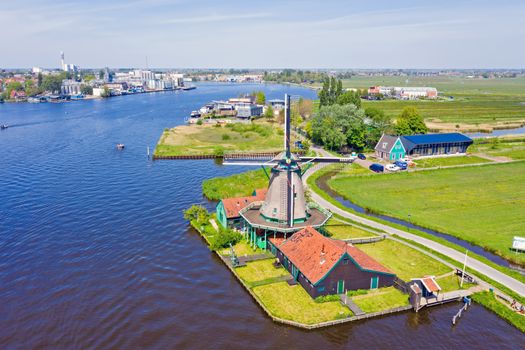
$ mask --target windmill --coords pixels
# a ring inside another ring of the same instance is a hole
[[[292,233],[306,226],[319,227],[325,224],[331,214],[319,207],[306,202],[302,180],[302,176],[313,163],[331,163],[348,164],[353,162],[355,158],[323,157],[305,157],[292,153],[290,142],[291,136],[290,113],[290,95],[285,95],[284,149],[280,154],[266,162],[254,162],[250,160],[244,161],[238,159],[232,160],[225,159],[224,165],[245,165],[262,166],[269,179],[269,186],[264,202],[253,202],[239,212],[245,222],[244,231],[248,230],[249,241],[254,243],[261,237],[265,237],[261,242],[261,246],[265,246],[267,234],[273,232],[274,237],[278,233]],[[270,174],[265,170],[267,166],[271,166]]]

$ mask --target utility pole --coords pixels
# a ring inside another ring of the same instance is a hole
[[[466,250],[465,255],[464,263],[462,273],[460,285],[460,288],[462,288],[465,272],[467,260],[467,256],[468,250]]]

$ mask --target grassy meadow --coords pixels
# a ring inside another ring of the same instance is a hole
[[[205,180],[202,185],[203,193],[209,200],[219,200],[223,198],[239,197],[246,196],[251,196],[255,189],[267,188],[269,183],[268,178],[262,169],[259,169],[250,171],[225,177],[218,177]]]
[[[523,235],[523,219],[525,212],[525,162],[434,170],[422,172],[388,174],[377,176],[339,176],[328,181],[332,188],[357,204],[377,212],[406,220],[409,214],[413,223],[453,235],[483,247],[501,256],[519,263],[525,263],[525,254],[516,254],[509,249],[514,235]]]
[[[491,156],[508,158],[514,160],[525,160],[525,138],[521,137],[502,137],[500,138],[480,139],[476,139],[474,144],[469,149],[470,152],[475,153],[482,153]]]
[[[437,276],[445,274],[451,271],[449,267],[441,263],[414,249],[394,240],[387,239],[377,242],[357,245],[358,248],[366,253],[396,274],[400,278],[405,281],[410,281],[411,278],[419,278],[428,275],[433,275]]]
[[[451,156],[445,157],[425,158],[414,160],[417,168],[428,168],[446,166],[452,166],[472,164],[478,164],[490,162],[490,160],[476,156],[472,155],[468,155],[466,156]]]
[[[299,285],[291,286],[284,282],[279,282],[260,286],[253,288],[253,292],[272,314],[277,317],[306,324],[313,324],[352,316],[352,312],[338,301],[333,301],[320,303],[316,303],[306,291]]]
[[[358,227],[353,225],[345,224],[333,218],[330,218],[324,228],[330,235],[331,239],[337,239],[342,240],[354,238],[374,237],[378,236],[370,232],[364,230]]]
[[[393,287],[382,288],[368,291],[368,294],[353,296],[352,301],[362,310],[367,313],[371,313],[395,308],[403,306],[409,305],[409,296],[405,294]]]
[[[454,130],[458,125],[460,130],[484,130],[489,131],[494,125],[512,122],[525,123],[525,78],[501,78],[487,79],[460,77],[380,77],[367,77],[355,76],[350,79],[343,79],[343,87],[363,89],[374,85],[393,86],[427,86],[437,88],[440,96],[446,98],[435,101],[428,100],[410,101],[385,100],[381,101],[363,101],[363,107],[375,107],[384,110],[386,114],[396,118],[405,106],[414,106],[419,110],[432,129],[439,129]]]
[[[282,138],[283,131],[279,126],[264,122],[254,122],[250,124],[242,124],[238,123],[223,125],[199,125],[195,124],[178,126],[174,128],[164,130],[159,140],[154,154],[158,156],[201,155],[221,155],[225,152],[275,152],[282,149]]]

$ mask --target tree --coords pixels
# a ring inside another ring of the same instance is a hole
[[[205,208],[201,206],[197,205],[192,205],[191,207],[183,212],[185,220],[193,221],[194,220],[200,223],[204,223],[208,220],[209,214]]]
[[[308,119],[313,113],[313,101],[308,99],[302,99],[302,97],[299,101],[299,113],[302,117],[304,119]]]
[[[42,90],[52,92],[50,93],[55,93],[60,91],[62,83],[63,77],[64,76],[62,74],[58,75],[48,75],[43,78],[42,85],[41,84]]]
[[[37,78],[37,86],[40,87],[41,87],[43,79],[43,76],[41,72],[39,72]]]
[[[259,105],[263,105],[266,103],[266,99],[265,95],[263,91],[257,91],[252,94],[254,95],[256,100],[255,103]]]
[[[100,96],[103,98],[107,98],[111,96],[111,92],[109,88],[106,86],[104,86],[103,90]]]
[[[399,135],[405,135],[424,134],[428,132],[428,129],[424,122],[423,118],[415,107],[405,107],[399,117],[397,118],[395,126],[395,132]]]
[[[104,78],[104,73],[105,75],[104,70],[101,69],[99,72],[99,79],[103,80],[102,79]]]
[[[307,124],[306,128],[314,142],[324,145],[328,148],[333,150],[337,150],[346,145],[356,149],[362,149],[365,144],[366,128],[365,121],[366,117],[364,111],[351,104],[342,105],[336,105],[321,107],[319,111],[311,121],[311,133],[309,130],[310,126]]]
[[[13,90],[16,91],[20,91],[24,90],[24,89],[23,85],[20,82],[16,81],[12,81],[14,82],[10,82],[6,87],[5,95],[5,99],[9,99]]]
[[[84,95],[92,95],[93,93],[93,87],[92,87],[88,85],[82,85],[81,88],[81,93]]]
[[[323,86],[321,90],[318,94],[320,101],[320,106],[327,106],[332,105],[336,103],[337,99],[342,93],[342,82],[333,77],[324,79]]]
[[[271,105],[267,106],[264,116],[267,119],[273,119],[274,117],[274,111]]]
[[[336,101],[338,105],[352,104],[358,107],[359,109],[361,106],[361,100],[360,95],[358,91],[347,91],[339,96]]]
[[[87,83],[88,83],[96,78],[94,77],[96,76],[89,74],[91,75],[87,75],[83,76],[83,81]]]

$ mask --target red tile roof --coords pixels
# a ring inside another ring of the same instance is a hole
[[[425,277],[420,279],[423,284],[428,291],[433,292],[438,292],[442,289],[441,288],[437,283],[437,282],[434,277],[435,276],[427,276]]]
[[[279,247],[285,240],[285,238],[281,237],[275,237],[277,238],[269,237],[268,239],[274,246]]]
[[[267,193],[267,189],[255,189],[256,195],[254,196],[244,197],[230,198],[226,198],[221,200],[225,209],[227,219],[235,218],[239,217],[239,211],[251,203],[257,201],[263,201]]]
[[[307,227],[297,232],[290,238],[278,246],[281,251],[305,276],[311,283],[315,284],[321,280],[336,264],[346,252],[354,261],[357,265],[363,269],[393,274],[392,272],[357,248],[344,242],[327,238],[311,227]]]

